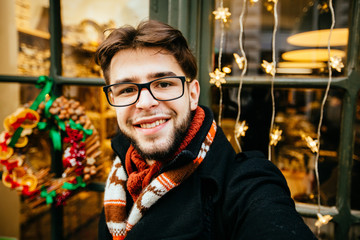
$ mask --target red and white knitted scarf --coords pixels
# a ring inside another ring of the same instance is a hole
[[[107,225],[109,230],[112,235],[114,240],[123,240],[127,234],[142,217],[143,215],[151,206],[172,189],[179,185],[193,173],[201,163],[205,157],[213,141],[216,131],[216,124],[214,120],[197,156],[194,160],[177,169],[172,169],[162,173],[155,178],[151,180],[149,184],[143,188],[139,195],[135,197],[136,200],[128,216],[126,213],[126,190],[128,178],[123,165],[122,165],[119,156],[115,159],[105,186],[104,201],[104,206]]]

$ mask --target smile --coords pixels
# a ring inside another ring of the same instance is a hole
[[[166,122],[166,120],[162,119],[160,120],[158,120],[152,123],[148,123],[140,124],[140,127],[144,129],[147,129],[154,128]]]

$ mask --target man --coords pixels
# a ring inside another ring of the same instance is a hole
[[[121,133],[112,140],[112,147],[117,155],[107,181],[104,196],[104,209],[99,224],[99,239],[267,239],[310,239],[315,238],[296,211],[285,180],[278,169],[261,154],[256,152],[236,154],[220,128],[216,126],[212,113],[208,108],[197,106],[201,87],[196,79],[197,71],[196,61],[188,47],[186,40],[179,31],[165,24],[149,20],[141,23],[136,29],[129,26],[114,29],[96,52],[96,61],[102,68],[106,84],[104,91],[110,104],[115,107],[119,127]]]

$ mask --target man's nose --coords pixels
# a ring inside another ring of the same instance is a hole
[[[150,108],[159,104],[159,101],[158,101],[153,97],[148,89],[145,88],[140,91],[140,93],[139,98],[136,104],[136,107],[139,108]]]

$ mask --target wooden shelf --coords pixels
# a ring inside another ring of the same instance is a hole
[[[48,40],[50,39],[50,34],[47,32],[35,29],[26,28],[20,27],[17,28],[18,32],[36,37]],[[63,45],[64,44],[65,44],[75,48],[77,48],[90,52],[95,52],[97,48],[97,46],[93,45],[82,45],[74,42],[67,38],[62,38]]]

